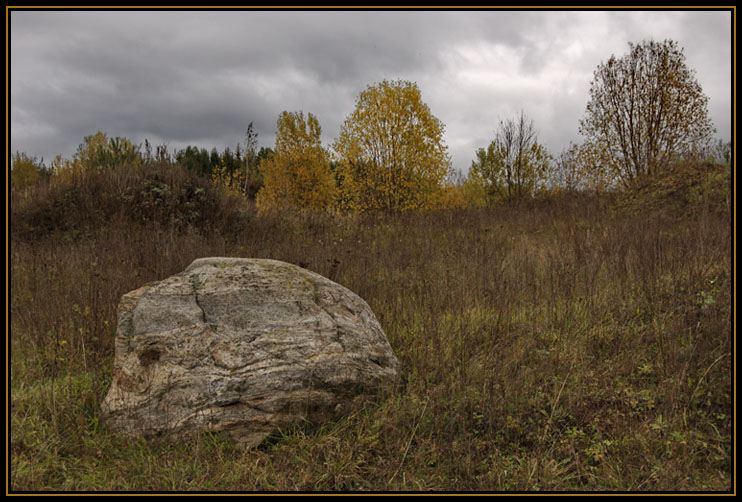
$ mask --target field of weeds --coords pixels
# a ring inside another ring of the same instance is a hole
[[[732,346],[732,224],[729,210],[682,213],[672,210],[632,211],[608,198],[576,196],[525,205],[401,215],[257,215],[252,209],[225,227],[201,221],[175,226],[169,220],[139,221],[120,209],[82,226],[55,224],[20,199],[14,201],[9,248],[9,491],[649,491],[731,491],[733,485]],[[402,364],[402,378],[395,389],[333,423],[281,432],[256,449],[244,451],[217,434],[181,441],[133,441],[111,434],[99,420],[99,406],[111,382],[117,302],[125,292],[183,270],[193,259],[206,256],[265,257],[291,262],[320,273],[356,292],[370,303]],[[47,211],[69,218],[60,195]]]

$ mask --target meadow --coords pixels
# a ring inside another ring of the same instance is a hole
[[[726,198],[671,204],[672,196],[649,205],[614,195],[565,194],[484,209],[455,209],[403,214],[259,213],[185,173],[163,167],[157,174],[109,176],[11,194],[8,273],[8,490],[12,491],[629,491],[730,491],[733,487],[733,311],[732,212],[726,183]],[[328,277],[362,296],[375,312],[403,366],[398,385],[335,422],[280,431],[255,450],[242,450],[220,435],[174,440],[131,440],[113,435],[100,421],[99,406],[111,383],[117,303],[124,293],[183,270],[193,259],[206,256],[263,257],[294,263]]]

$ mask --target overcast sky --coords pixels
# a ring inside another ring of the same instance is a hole
[[[322,127],[322,143],[328,147],[339,134],[341,123],[353,111],[358,94],[370,84],[397,79],[415,81],[432,113],[446,125],[445,138],[455,167],[466,173],[477,149],[491,142],[499,120],[513,117],[522,110],[535,124],[541,141],[553,154],[580,140],[578,122],[584,114],[592,73],[603,60],[627,53],[629,41],[674,39],[684,50],[687,61],[709,99],[709,112],[720,138],[731,140],[731,104],[732,28],[730,11],[481,11],[118,11],[10,11],[10,95],[11,149],[44,158],[47,166],[57,153],[69,159],[85,136],[101,131],[140,143],[167,144],[171,152],[189,145],[222,150],[243,141],[248,124],[254,122],[260,146],[274,146],[277,117],[282,110],[315,114]]]

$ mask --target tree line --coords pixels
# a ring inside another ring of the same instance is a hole
[[[338,138],[328,147],[322,146],[320,121],[311,113],[283,111],[277,119],[274,148],[258,147],[258,135],[250,122],[242,144],[221,151],[189,146],[170,155],[165,146],[135,145],[125,138],[109,138],[102,131],[87,137],[70,160],[57,157],[48,170],[38,159],[19,153],[12,158],[11,183],[14,187],[30,185],[43,176],[83,176],[85,172],[161,161],[173,162],[212,179],[216,185],[254,199],[261,210],[292,208],[325,209],[402,211],[461,206],[489,206],[504,201],[522,200],[543,192],[626,188],[644,177],[661,175],[672,163],[706,158],[722,164],[730,162],[731,142],[712,142],[715,131],[708,115],[708,99],[685,62],[683,51],[673,40],[650,41],[629,45],[629,52],[621,57],[612,56],[595,70],[588,103],[579,130],[584,140],[552,156],[540,142],[534,121],[522,111],[516,116],[500,120],[490,144],[477,149],[467,176],[454,171],[444,139],[445,125],[432,114],[415,82],[388,79],[368,87],[358,95],[353,112],[344,121]]]

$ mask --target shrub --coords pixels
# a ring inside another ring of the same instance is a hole
[[[158,224],[183,229],[193,226],[208,230],[237,228],[245,215],[242,198],[215,187],[208,179],[168,162],[146,165],[130,164],[122,165],[115,169],[88,173],[82,177],[54,176],[48,181],[32,187],[33,194],[28,197],[11,197],[11,231],[14,236],[27,237],[43,235],[58,231],[77,231],[95,228],[117,219],[147,224]]]

